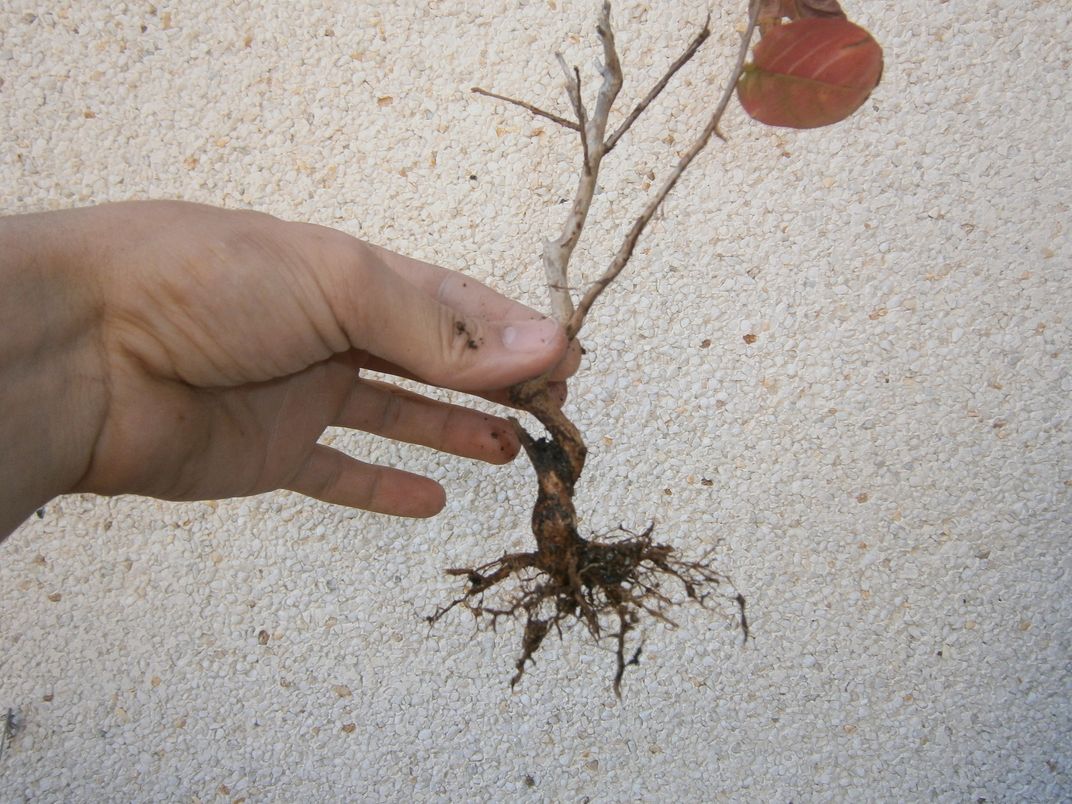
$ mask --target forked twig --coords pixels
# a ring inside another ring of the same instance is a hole
[[[599,67],[603,79],[592,113],[588,114],[582,99],[579,69],[570,69],[560,54],[555,54],[565,74],[565,88],[578,122],[573,122],[528,103],[475,87],[473,92],[513,104],[579,133],[582,147],[583,166],[569,214],[559,238],[544,242],[543,263],[554,317],[562,323],[571,339],[578,334],[592,305],[627,264],[643,231],[689,165],[715,135],[723,139],[719,126],[744,66],[760,10],[761,0],[750,0],[748,24],[743,35],[737,60],[720,100],[703,132],[678,162],[674,169],[635,221],[605,272],[591,284],[575,306],[570,289],[568,264],[584,228],[597,184],[599,170],[603,157],[613,149],[633,124],[666,87],[675,74],[692,59],[710,35],[710,14],[701,30],[614,132],[606,137],[609,114],[624,81],[610,21],[610,3],[604,3],[596,30],[603,48],[604,63]]]
[[[578,334],[592,305],[609,284],[620,274],[631,257],[640,236],[662,202],[673,188],[687,167],[708,143],[714,134],[724,139],[719,129],[719,124],[733,94],[747,58],[749,46],[756,27],[760,1],[752,0],[750,4],[748,24],[743,35],[736,63],[717,106],[700,136],[679,160],[675,168],[636,220],[605,273],[590,286],[578,304],[566,328],[571,339]]]
[[[605,1],[596,30],[603,46],[604,62],[600,69],[603,78],[591,116],[586,112],[580,92],[579,72],[576,68],[571,72],[560,55],[556,55],[566,75],[566,88],[577,115],[582,144],[583,164],[572,206],[562,231],[558,238],[544,242],[543,264],[550,295],[553,315],[564,327],[572,317],[574,309],[567,269],[571,257],[583,230],[596,188],[600,164],[605,153],[604,143],[609,112],[622,86],[623,78],[610,24],[610,4]]]

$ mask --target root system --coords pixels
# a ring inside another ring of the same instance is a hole
[[[589,540],[580,535],[573,500],[575,486],[583,470],[587,449],[575,426],[552,401],[545,382],[539,380],[512,388],[512,400],[519,408],[530,411],[546,428],[551,438],[534,438],[514,419],[514,426],[537,475],[538,491],[531,524],[537,547],[536,551],[504,554],[501,558],[478,567],[449,569],[449,575],[464,577],[469,585],[464,594],[428,618],[433,623],[460,605],[492,629],[503,618],[524,620],[522,648],[510,686],[517,685],[546,636],[553,630],[560,636],[575,620],[584,624],[594,641],[613,640],[616,658],[614,692],[620,696],[624,671],[639,661],[641,645],[629,649],[628,636],[640,626],[643,615],[675,627],[669,611],[683,601],[706,607],[711,598],[726,600],[725,588],[731,589],[743,635],[749,635],[744,597],[705,560],[687,561],[677,558],[673,547],[653,541],[653,525],[638,534],[620,528],[618,538]],[[499,602],[488,601],[491,590],[501,593]]]
[[[669,611],[683,601],[705,606],[714,598],[734,600],[743,634],[748,635],[744,597],[705,558],[695,561],[680,560],[670,546],[654,542],[652,526],[637,534],[622,530],[617,538],[586,539],[580,535],[573,497],[588,452],[579,431],[552,399],[545,376],[510,388],[510,399],[515,408],[532,414],[547,430],[547,437],[533,438],[516,419],[512,423],[537,475],[538,491],[531,524],[536,550],[509,554],[481,566],[447,571],[468,581],[465,593],[430,617],[432,623],[461,606],[493,628],[504,618],[524,619],[522,649],[511,684],[516,684],[551,630],[561,635],[572,622],[582,622],[595,641],[613,640],[617,661],[614,688],[619,697],[624,670],[639,661],[640,645],[630,649],[628,643],[645,616],[673,626]],[[582,158],[574,200],[560,235],[545,242],[543,261],[552,311],[571,339],[578,335],[593,304],[625,268],[644,229],[689,165],[714,137],[723,138],[718,126],[742,71],[762,3],[750,0],[748,21],[734,69],[704,129],[667,174],[657,191],[648,199],[605,270],[574,301],[567,266],[586,224],[602,161],[683,66],[691,60],[711,34],[707,23],[615,130],[608,129],[609,115],[624,81],[610,21],[610,4],[605,2],[596,29],[604,57],[599,69],[602,80],[591,108],[585,106],[579,68],[570,68],[559,54],[564,87],[576,120],[570,120],[526,102],[475,87],[475,93],[514,105],[579,134]]]

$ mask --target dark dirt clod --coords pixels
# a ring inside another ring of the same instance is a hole
[[[473,338],[466,325],[463,321],[456,321],[454,327],[456,333],[460,336],[464,336],[467,340],[467,347],[471,349],[475,349],[479,348],[480,342]]]

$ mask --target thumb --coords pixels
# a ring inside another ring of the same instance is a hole
[[[500,389],[553,369],[565,355],[568,345],[564,329],[555,321],[532,312],[519,313],[518,320],[490,320],[444,303],[388,266],[372,251],[361,270],[349,274],[360,287],[347,294],[352,300],[348,312],[342,319],[353,346],[406,370],[427,383],[468,392]]]

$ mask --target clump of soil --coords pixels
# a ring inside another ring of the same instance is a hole
[[[494,629],[502,618],[524,619],[522,648],[510,686],[518,683],[546,636],[553,630],[560,636],[571,623],[581,621],[595,641],[613,639],[616,655],[614,690],[619,696],[625,668],[638,663],[641,648],[628,649],[628,636],[639,627],[644,615],[674,626],[668,611],[677,604],[690,601],[705,606],[713,594],[732,584],[705,561],[685,561],[677,558],[672,547],[654,542],[652,526],[637,535],[621,529],[618,539],[586,539],[579,534],[573,495],[588,451],[576,427],[554,403],[542,379],[511,388],[511,399],[517,407],[533,414],[546,428],[550,438],[533,438],[515,419],[512,423],[537,474],[538,492],[532,515],[532,531],[536,541],[535,551],[508,554],[478,567],[449,569],[448,574],[464,577],[469,585],[465,593],[427,619],[433,623],[460,605]],[[732,589],[741,628],[747,639],[748,631],[744,596]],[[488,592],[503,590],[501,603],[490,602]]]

